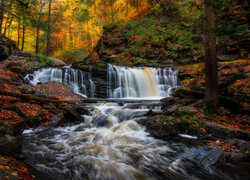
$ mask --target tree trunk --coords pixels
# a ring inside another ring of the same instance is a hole
[[[22,46],[21,50],[23,51],[24,50],[25,38],[25,25],[23,25],[23,29],[22,32],[23,30],[22,41]]]
[[[18,21],[18,30],[17,34],[18,32],[17,43],[17,47],[19,50],[20,38],[20,21]]]
[[[36,49],[35,53],[38,54],[39,54],[40,48],[39,47],[40,33],[40,25],[38,25],[37,28],[36,43]]]
[[[9,20],[9,13],[8,15],[4,26],[4,30],[3,35],[6,36],[7,29],[7,25]]]
[[[8,26],[8,37],[10,38],[11,25],[12,23],[13,18],[12,16]]]
[[[128,15],[129,5],[129,0],[126,0],[126,15]]]
[[[50,41],[51,27],[51,6],[52,0],[49,0],[49,9],[48,20],[47,35],[47,44],[46,55],[49,56],[50,54]]]
[[[215,110],[218,106],[218,72],[217,68],[216,49],[216,45],[215,24],[215,18],[213,6],[214,0],[204,0],[204,46],[205,66],[205,105],[206,105],[208,109]]]
[[[2,28],[4,16],[4,0],[2,0],[1,4],[0,5],[0,35],[2,35]]]

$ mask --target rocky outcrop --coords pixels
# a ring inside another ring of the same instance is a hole
[[[16,45],[15,41],[11,41],[13,40],[7,38],[3,36],[1,36],[0,39],[0,61],[4,60],[5,59],[11,55],[15,54],[18,50],[16,46]]]
[[[8,134],[6,134],[0,137],[0,154],[8,155],[12,156],[16,156],[21,153],[21,142],[20,138],[14,137]]]
[[[96,91],[95,97],[102,98],[106,98],[107,96],[107,76],[108,72],[107,71],[107,67],[108,63],[102,61],[98,61],[84,60],[85,61],[77,62],[72,64],[72,68],[76,68],[85,71],[83,72],[88,72],[91,74],[91,78],[95,83],[96,87]],[[88,86],[87,88],[89,88]]]
[[[80,103],[87,99],[87,98],[84,97],[80,95],[74,93],[70,88],[63,84],[58,82],[49,82],[47,83],[41,83],[36,86],[35,86],[34,90],[36,95],[44,95],[48,97],[57,98],[61,100],[63,100],[71,102]]]
[[[23,83],[23,77],[27,72],[42,67],[40,66],[32,65],[30,58],[34,55],[27,53],[20,53],[16,55],[8,57],[6,60],[0,62],[0,136],[1,134],[0,143],[0,154],[4,154],[14,156],[18,156],[21,151],[21,143],[18,137],[21,135],[24,129],[41,126],[52,127],[74,122],[79,121],[84,121],[81,115],[89,113],[85,108],[78,105],[75,103],[87,103],[91,101],[77,94],[73,93],[71,89],[60,83],[55,82],[43,83],[39,84],[35,87]]]

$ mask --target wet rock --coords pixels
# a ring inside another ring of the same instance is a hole
[[[176,103],[179,99],[180,98],[174,97],[167,97],[169,98],[164,98],[160,100],[162,103],[162,107],[161,105],[162,109],[163,109],[167,107]]]
[[[72,68],[76,68],[81,70],[85,72],[89,72],[91,75],[91,79],[95,82],[96,88],[96,92],[95,97],[102,98],[106,98],[107,94],[107,63],[102,61],[95,61],[86,60],[78,62],[72,64]]]
[[[0,123],[0,133],[5,134],[9,134],[13,135],[14,133],[13,134],[14,130],[14,129],[12,125],[5,123]]]
[[[250,133],[246,131],[238,129],[238,130],[227,128],[226,128],[221,125],[211,123],[207,122],[203,122],[205,126],[205,128],[208,133],[212,133],[214,137],[221,138],[232,138],[249,139],[250,137]]]
[[[178,110],[179,106],[180,105],[175,105],[171,106],[171,107],[166,109],[165,112],[167,114],[171,114]]]
[[[77,106],[75,105],[67,105],[63,107],[64,113],[64,117],[62,121],[62,123],[73,122],[80,121],[80,122],[84,121],[84,120],[81,115],[76,109]]]
[[[243,159],[243,155],[240,153],[231,153],[230,156],[229,162],[238,162],[242,160]]]
[[[0,154],[16,156],[17,155],[20,153],[21,153],[21,140],[8,134],[3,135],[5,136],[0,137]]]
[[[240,140],[238,139],[233,139],[231,140],[227,143],[231,146],[234,146],[232,145],[237,146],[240,142]]]
[[[151,121],[149,120],[146,124],[146,129],[153,137],[160,138],[166,138],[170,136],[174,136],[178,135],[178,129],[176,128],[176,124],[172,123],[168,123],[168,125],[163,127],[164,126],[157,124],[159,123],[154,123],[151,119]]]
[[[195,156],[207,169],[212,165],[220,165],[224,163],[225,163],[224,153],[220,147],[216,146],[210,147],[207,146],[203,148],[192,148],[190,151],[191,154],[195,154]]]
[[[86,125],[82,125],[78,127],[73,131],[75,132],[84,131],[86,129],[92,127],[90,125],[84,124]]]
[[[238,145],[241,151],[248,151],[250,154],[250,143],[246,141],[244,141],[242,140]]]

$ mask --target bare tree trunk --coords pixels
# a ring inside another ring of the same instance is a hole
[[[1,4],[0,5],[0,35],[2,35],[2,28],[4,16],[4,0],[2,0]]]
[[[6,36],[7,29],[7,25],[9,20],[9,13],[8,15],[4,26],[4,30],[3,35]]]
[[[114,15],[113,4],[114,6],[113,0],[109,0],[109,5],[111,9],[111,24],[113,24],[114,20]]]
[[[217,68],[216,49],[216,45],[215,24],[215,18],[213,6],[214,0],[204,0],[204,36],[204,45],[205,65],[205,89],[206,87],[205,94],[205,105],[210,109],[215,111],[218,106],[218,72]]]
[[[47,35],[47,44],[46,55],[49,56],[50,54],[50,45],[51,41],[50,43],[51,38],[50,40],[51,28],[51,6],[52,0],[49,0],[49,9],[48,20]]]
[[[40,25],[38,25],[37,28],[36,41],[36,49],[35,53],[38,54],[39,54],[40,50],[39,46],[40,38]]]
[[[25,38],[25,25],[23,25],[23,30],[22,28],[23,33],[22,38],[22,46],[21,50],[23,51],[24,50]]]
[[[40,9],[39,14],[37,27],[36,40],[36,49],[35,53],[38,54],[39,54],[40,50],[40,44],[39,46],[40,42],[40,31],[41,25],[40,25],[42,17],[42,13],[44,6],[43,0],[40,0]]]
[[[8,26],[8,36],[10,39],[10,31],[13,18],[12,16]]]
[[[129,5],[129,0],[126,0],[126,15],[128,15]]]
[[[20,21],[18,21],[18,30],[17,34],[18,32],[17,43],[17,47],[19,50],[20,38]]]

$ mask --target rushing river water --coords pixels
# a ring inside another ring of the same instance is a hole
[[[90,112],[89,116],[85,116],[85,123],[75,124],[67,127],[49,128],[40,128],[24,131],[23,136],[23,152],[27,157],[27,163],[46,175],[50,179],[56,179],[61,180],[72,179],[79,180],[83,179],[94,180],[107,180],[158,179],[209,179],[213,180],[218,179],[233,179],[237,177],[224,170],[211,164],[215,155],[210,156],[212,151],[208,151],[191,146],[180,141],[174,140],[162,141],[152,137],[146,132],[142,122],[146,121],[149,108],[158,113],[160,101],[139,101],[131,103],[102,102],[100,103],[86,105]]]
[[[107,99],[96,99],[99,103],[81,105],[89,110],[89,114],[83,116],[85,122],[76,124],[65,127],[51,128],[41,128],[26,130],[23,134],[23,152],[27,157],[27,163],[29,164],[45,175],[46,179],[61,180],[66,180],[70,179],[79,180],[85,179],[90,180],[156,180],[160,179],[164,180],[201,179],[240,179],[241,176],[234,172],[235,167],[228,165],[223,167],[219,167],[217,161],[222,154],[221,150],[217,149],[199,148],[195,145],[188,143],[182,140],[191,136],[183,135],[177,139],[172,139],[165,141],[153,138],[149,133],[145,131],[145,124],[148,119],[149,111],[157,113],[161,112],[159,99],[162,97],[167,97],[178,87],[177,80],[178,70],[170,68],[131,68],[108,65],[107,70],[106,85]],[[91,78],[91,74],[75,69],[68,67],[61,68],[43,68],[27,75],[25,79],[32,85],[42,82],[54,81],[63,83],[69,87],[75,92],[91,97],[95,97],[96,83]],[[193,142],[197,142],[196,137],[191,137]]]

